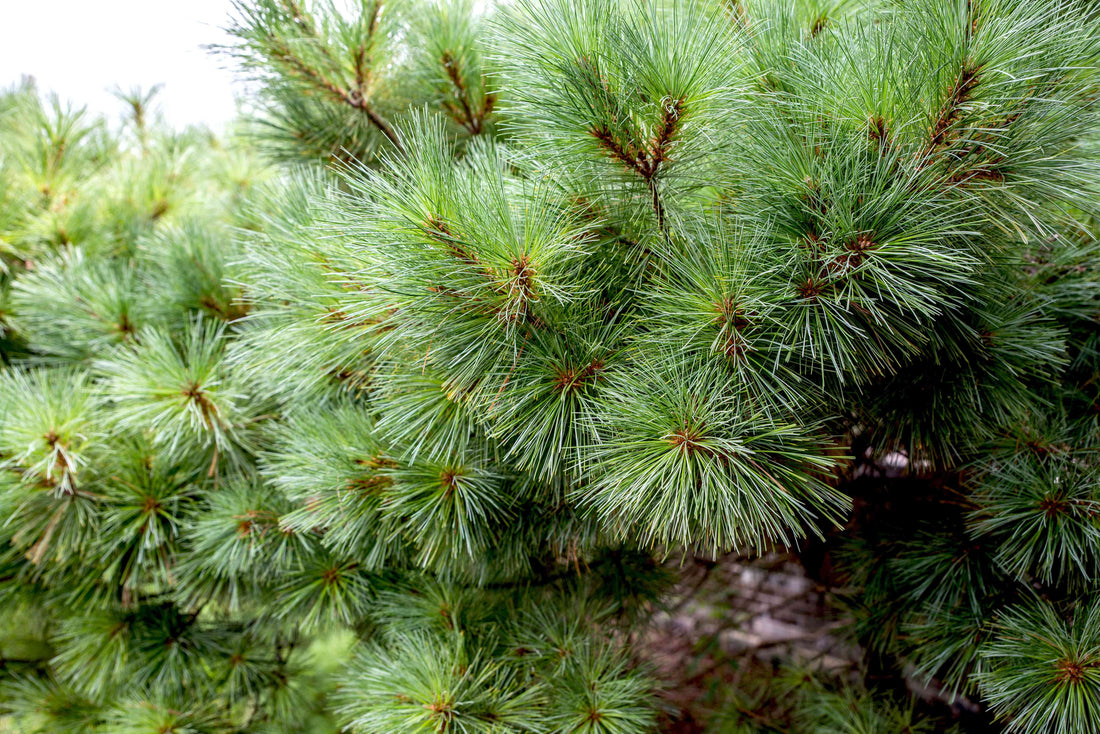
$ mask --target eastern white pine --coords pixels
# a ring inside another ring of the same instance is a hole
[[[258,732],[642,734],[646,732],[983,732],[1097,734],[1100,726],[1100,12],[1087,0],[522,0],[485,6],[462,0],[238,0],[223,54],[247,77],[253,112],[221,138],[200,129],[172,131],[155,115],[156,89],[117,92],[127,115],[120,127],[23,84],[0,95],[0,731],[140,734]],[[779,550],[799,559],[833,604],[826,612],[857,653],[847,672],[803,660],[749,664],[718,686],[703,721],[678,713],[646,645],[656,614],[670,611],[678,564]]]

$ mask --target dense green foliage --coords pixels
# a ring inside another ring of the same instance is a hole
[[[0,711],[17,731],[643,734],[668,717],[642,634],[671,586],[668,557],[788,547],[830,559],[807,570],[837,590],[867,681],[792,670],[727,690],[711,731],[876,732],[991,731],[1100,734],[1100,98],[1100,15],[1087,0],[528,0],[483,9],[467,2],[239,0],[226,53],[250,77],[258,112],[223,139],[199,130],[171,132],[154,118],[150,93],[120,94],[129,112],[121,129],[20,86],[0,96],[0,596]],[[752,709],[779,700],[784,728]],[[965,701],[974,716],[951,722],[949,701]],[[882,476],[882,466],[902,463],[904,479]]]

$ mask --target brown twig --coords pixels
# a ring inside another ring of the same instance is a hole
[[[629,170],[635,173],[644,180],[651,195],[653,209],[656,214],[659,228],[664,232],[665,226],[665,212],[660,198],[657,179],[662,166],[670,160],[669,155],[671,145],[674,140],[679,128],[678,124],[683,107],[683,99],[677,99],[663,106],[661,116],[650,140],[642,144],[620,141],[607,125],[598,125],[591,130],[591,134],[598,140],[601,147],[615,160],[619,161]]]
[[[482,117],[474,114],[469,104],[468,97],[468,90],[463,79],[456,60],[450,51],[445,51],[441,58],[442,65],[455,91],[455,95],[461,106],[461,112],[451,104],[446,105],[458,123],[464,127],[473,136],[481,133]]]
[[[308,64],[291,50],[286,43],[276,39],[270,39],[277,56],[286,64],[299,74],[305,77],[318,87],[326,92],[334,99],[362,112],[375,127],[384,135],[399,152],[406,153],[401,140],[392,127],[370,104],[365,97],[363,89],[357,87],[350,90],[330,80],[324,73]],[[366,73],[362,72],[363,79],[365,84]]]

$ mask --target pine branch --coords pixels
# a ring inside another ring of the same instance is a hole
[[[651,194],[652,206],[657,218],[659,228],[664,232],[665,228],[664,208],[659,195],[657,179],[663,167],[670,162],[670,148],[676,137],[683,108],[683,99],[678,99],[662,105],[661,115],[650,140],[640,145],[630,141],[622,141],[613,133],[607,125],[598,125],[590,131],[608,155],[642,178]]]
[[[950,144],[951,140],[950,133],[953,126],[962,116],[963,108],[971,99],[976,88],[981,80],[982,67],[968,62],[964,63],[948,92],[945,100],[933,121],[928,150],[924,153],[925,158],[937,150]]]
[[[456,120],[473,135],[481,134],[481,127],[484,114],[475,116],[469,105],[467,90],[456,61],[450,51],[445,51],[441,59],[442,65],[455,90],[455,94],[462,108],[461,114],[456,116]],[[448,108],[453,110],[453,104]]]
[[[311,66],[292,51],[285,41],[273,37],[269,39],[278,57],[295,71],[329,94],[331,98],[363,113],[370,121],[394,146],[401,153],[405,152],[403,144],[390,123],[377,112],[365,97],[362,86],[348,88],[338,84],[326,77],[322,71]],[[363,71],[357,67],[357,82],[365,77]]]

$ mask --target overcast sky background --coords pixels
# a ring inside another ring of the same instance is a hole
[[[5,16],[0,28],[0,87],[9,87],[26,75],[34,76],[43,91],[54,90],[75,103],[117,119],[123,108],[108,90],[117,85],[126,91],[135,85],[165,84],[159,96],[160,108],[169,122],[176,126],[203,122],[217,129],[236,114],[233,91],[238,88],[224,58],[214,57],[200,47],[205,44],[226,42],[227,36],[219,29],[227,23],[232,8],[231,0],[0,0]]]

